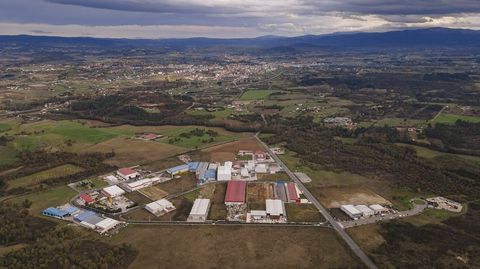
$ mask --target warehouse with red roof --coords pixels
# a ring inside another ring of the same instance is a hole
[[[244,181],[229,181],[227,185],[227,187],[225,199],[225,205],[244,204],[245,202],[246,186],[246,182]]]
[[[300,197],[299,197],[295,183],[291,182],[287,183],[286,184],[287,194],[288,200],[289,202],[293,202],[295,203],[300,202]]]

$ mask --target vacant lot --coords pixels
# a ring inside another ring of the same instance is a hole
[[[288,221],[291,222],[320,222],[325,221],[324,217],[322,216],[316,207],[312,204],[304,204],[286,203],[285,206]]]
[[[354,241],[358,243],[363,250],[367,252],[371,252],[385,242],[385,240],[379,232],[380,226],[376,224],[372,224],[368,225],[364,225],[348,229],[347,231],[350,236],[354,239]]]
[[[115,156],[107,161],[109,163],[121,167],[142,164],[144,165],[154,163],[175,155],[185,152],[185,148],[153,141],[146,141],[136,140],[124,137],[117,137],[84,149],[85,152],[115,152]]]
[[[183,173],[180,178],[175,178],[167,182],[158,184],[157,186],[170,194],[173,194],[183,192],[191,189],[195,187],[197,182],[197,181],[194,174],[192,173]]]
[[[227,215],[227,212],[226,207],[224,203],[224,200],[226,192],[226,184],[216,184],[214,194],[211,203],[210,213],[209,214],[208,219],[215,220],[225,220]]]
[[[248,183],[247,188],[247,203],[265,203],[266,198],[267,199],[274,199],[275,193],[275,185],[270,183]]]
[[[21,187],[28,187],[40,184],[43,181],[48,179],[61,177],[70,175],[75,174],[84,170],[83,168],[71,164],[63,165],[43,171],[27,176],[8,181],[8,189],[11,189]]]
[[[139,192],[148,197],[152,200],[158,200],[163,198],[168,195],[168,193],[160,188],[158,185],[154,185],[146,188],[140,189]]]
[[[125,194],[124,196],[135,203],[143,205],[151,202],[153,201],[138,191],[133,191],[135,192],[130,192]]]
[[[344,186],[342,187],[333,187],[323,188],[317,191],[320,201],[328,208],[337,208],[345,204],[356,204],[354,205],[363,204],[367,205],[374,204],[390,204],[390,202],[377,194],[366,188],[358,187],[348,187]]]
[[[121,235],[103,239],[116,244],[128,243],[138,250],[139,254],[130,268],[134,269],[161,268],[220,268],[224,269],[233,268],[273,268],[295,268],[345,268],[360,267],[353,255],[342,245],[332,229],[312,228],[268,227],[227,227],[223,226],[211,227],[191,227],[131,226],[121,231]]]
[[[261,150],[262,148],[254,138],[247,138],[241,140],[221,145],[210,147],[192,155],[196,159],[200,159],[205,161],[218,162],[231,161],[235,159],[239,150],[250,150],[254,151],[257,150]]]

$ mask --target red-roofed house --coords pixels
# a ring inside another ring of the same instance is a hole
[[[229,181],[227,187],[225,199],[225,205],[243,204],[245,203],[246,183],[245,181]]]
[[[153,140],[158,138],[159,136],[159,135],[151,133],[145,133],[147,134],[142,134],[140,137],[145,140]]]
[[[139,173],[133,169],[131,168],[122,168],[118,170],[117,173],[119,176],[127,180],[135,178],[139,176]]]
[[[79,198],[83,201],[85,205],[87,205],[95,201],[94,200],[92,197],[87,194],[80,194]]]
[[[287,194],[288,200],[289,202],[293,202],[295,203],[300,202],[300,198],[297,192],[297,190],[295,184],[296,183],[288,182],[290,183],[286,183]]]

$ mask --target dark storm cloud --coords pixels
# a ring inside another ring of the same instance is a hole
[[[398,15],[421,14],[436,15],[460,13],[476,13],[480,12],[480,0],[298,0],[296,4],[291,6],[291,10],[272,10],[272,12],[289,12],[303,14],[314,13],[337,12],[345,12],[365,14],[388,15]],[[48,2],[67,5],[73,5],[93,8],[125,11],[164,13],[221,14],[248,12],[255,11],[255,7],[263,5],[267,6],[269,5],[264,3],[274,3],[291,2],[293,1],[278,0],[266,1],[259,0],[257,5],[244,5],[239,1],[208,1],[207,5],[204,1],[193,0],[187,1],[161,0],[44,0]]]
[[[227,13],[238,12],[241,10],[229,7],[215,7],[214,9],[201,5],[195,4],[195,1],[179,3],[175,1],[164,1],[160,0],[154,1],[118,0],[44,0],[51,3],[78,6],[101,9],[115,10],[119,11],[138,12],[161,13],[188,13],[192,14],[205,13]]]
[[[436,15],[460,13],[475,13],[480,12],[480,0],[342,0],[322,1],[306,0],[305,3],[310,5],[313,7],[318,7],[317,11],[331,11],[350,12],[366,14],[389,15],[427,14],[432,15]]]

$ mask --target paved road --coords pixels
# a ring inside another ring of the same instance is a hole
[[[341,222],[341,224],[345,229],[357,226],[376,223],[377,222],[388,220],[399,218],[407,217],[417,215],[423,212],[427,206],[426,201],[425,204],[417,204],[412,202],[413,206],[414,206],[411,210],[403,211],[398,212],[393,214],[388,214],[381,216],[375,216],[363,219],[347,221]]]
[[[335,229],[350,248],[361,260],[368,268],[372,269],[376,269],[377,267],[373,262],[360,248],[346,232],[340,224],[336,222],[330,214],[302,183],[294,173],[290,171],[288,167],[284,164],[278,156],[273,153],[270,149],[264,142],[259,139],[258,133],[254,136],[259,142],[266,150],[272,157],[284,170],[292,180],[296,183],[299,188],[309,201],[313,203],[334,229]]]
[[[317,227],[332,228],[328,223],[314,223],[316,224],[308,223],[303,224],[301,223],[250,223],[238,222],[216,221],[197,222],[175,221],[156,221],[130,220],[126,220],[127,224],[144,225],[163,225],[168,226],[172,225],[191,226],[239,226],[262,227],[303,227],[308,228]]]

